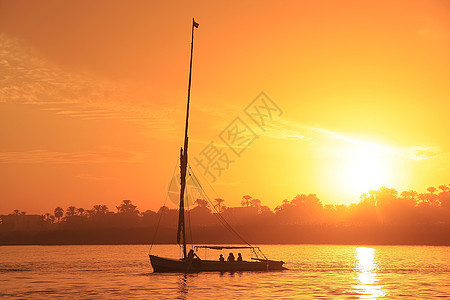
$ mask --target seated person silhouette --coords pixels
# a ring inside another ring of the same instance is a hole
[[[244,261],[243,260],[241,254],[242,253],[238,253],[237,261],[240,262]]]
[[[194,258],[200,260],[200,258],[196,255],[198,254],[195,254],[193,249],[191,249],[188,254],[186,258],[188,260],[193,260]]]
[[[222,254],[220,254],[219,260],[220,262],[224,262],[224,258]]]
[[[229,253],[229,255],[227,259],[228,262],[234,262],[235,260],[234,254],[233,253]]]

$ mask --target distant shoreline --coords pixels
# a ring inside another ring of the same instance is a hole
[[[272,227],[259,224],[258,226],[248,226],[239,231],[244,232],[246,240],[251,244],[266,245],[270,244],[291,245],[309,244],[316,245],[387,245],[450,246],[450,226],[445,224],[397,226],[393,225],[361,225],[357,226],[321,225],[291,225]],[[155,227],[131,227],[127,228],[104,228],[64,229],[33,231],[28,230],[18,231],[0,231],[0,245],[113,245],[160,244],[174,244],[176,237],[176,228],[160,228],[155,236]],[[215,226],[208,227],[193,227],[193,241],[197,244],[241,244],[242,242],[227,233],[223,228]]]
[[[282,243],[284,244],[276,243],[254,243],[253,245],[261,246],[268,245],[304,245],[341,246],[371,247],[380,246],[406,246],[429,247],[450,247],[450,243],[449,245],[437,244],[439,245],[431,244],[341,244],[321,243],[313,244],[309,243],[305,244],[297,243]],[[96,244],[91,244],[0,244],[0,247],[19,246],[110,246],[117,245],[115,246],[138,245],[149,245],[151,244],[133,243],[123,243],[119,244],[115,243],[105,244]],[[154,246],[163,245],[171,245],[175,246],[179,244],[167,243],[159,243]],[[229,243],[222,244],[204,243],[210,245],[229,245]],[[195,245],[204,244],[202,243],[196,243]],[[246,245],[244,244],[232,244],[235,245]]]

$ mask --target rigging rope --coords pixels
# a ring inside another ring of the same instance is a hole
[[[210,188],[217,198],[220,198],[218,194],[213,187],[209,182],[202,174],[200,171],[200,174],[204,180],[208,184],[209,188]],[[234,220],[234,224],[236,224],[238,223],[236,218],[234,214],[230,213],[229,216]],[[242,228],[241,227],[240,231],[246,234],[243,235],[247,237],[250,235]],[[195,175],[191,166],[189,165],[194,175]],[[228,221],[227,223],[229,224]],[[220,215],[220,212],[219,213]]]
[[[264,254],[258,246],[254,246],[249,243],[237,232],[231,226],[217,209],[207,194],[197,177],[189,163],[188,164],[188,174],[193,180],[195,186],[199,189],[202,196],[207,199],[211,207],[215,213],[213,214],[225,228],[239,240],[248,246],[256,248],[262,255],[266,259],[267,259]],[[156,237],[164,211],[163,209],[159,215],[157,224],[153,238],[150,246],[149,253],[150,254],[155,241]],[[189,203],[186,197],[188,219],[189,221],[189,229],[190,233],[191,243],[193,246],[192,228],[191,223]],[[163,206],[164,208],[166,205],[167,199],[169,195],[169,191],[173,181],[175,172],[178,165],[178,159],[172,175],[172,178],[169,184]],[[208,183],[213,192],[218,196],[216,192],[209,183]],[[253,251],[258,258],[258,256],[255,249]]]
[[[207,194],[206,193],[203,187],[196,176],[191,167],[189,163],[188,165],[189,171],[188,170],[189,176],[193,177],[194,184],[200,189],[203,196],[207,199],[215,213],[216,214],[212,214],[217,217],[217,218],[222,224],[222,225],[238,238],[241,241],[251,247],[252,247],[252,245],[246,241],[243,237],[236,232],[224,218],[217,210]]]
[[[155,230],[152,240],[149,250],[149,254],[150,254],[155,241],[156,237],[159,227],[162,217],[162,216],[164,212],[164,208],[159,215],[158,221]],[[163,205],[163,207],[166,207],[167,197],[168,199],[170,187],[172,184],[174,177],[175,172],[178,165],[178,160],[177,158],[177,162],[175,165],[171,180],[167,189],[167,191],[165,199]]]
[[[204,178],[201,172],[200,175],[202,175],[203,178],[216,196],[218,198],[220,198],[219,195],[213,187],[205,177]],[[240,230],[241,236],[243,236],[244,240],[250,236],[245,230],[245,229],[241,227]],[[228,214],[234,223],[235,224],[237,224],[238,223],[236,217],[233,213],[230,213]],[[230,224],[229,222],[228,224]]]
[[[190,210],[188,198],[187,191],[186,192],[186,197],[187,211],[189,223],[189,228],[191,243],[192,247],[194,244],[192,234],[192,228],[190,214]]]

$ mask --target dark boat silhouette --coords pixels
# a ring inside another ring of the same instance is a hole
[[[184,206],[185,202],[186,177],[188,166],[188,125],[192,68],[194,29],[200,25],[193,19],[192,28],[190,67],[188,90],[184,145],[180,151],[180,195],[177,240],[182,249],[182,257],[179,259],[166,258],[149,254],[150,259],[154,272],[191,272],[214,271],[225,272],[248,271],[261,271],[286,270],[283,266],[284,262],[282,261],[269,260],[262,252],[259,247],[253,246],[247,242],[234,231],[228,223],[218,214],[226,228],[239,237],[247,246],[195,246],[187,254],[185,222],[185,210]],[[234,258],[230,261],[201,260],[195,253],[200,248],[215,250],[247,249],[251,251],[253,260],[249,261],[240,260],[235,262]],[[190,168],[189,173],[193,172]]]
[[[208,271],[225,272],[254,271],[263,271],[286,270],[283,266],[284,262],[265,259],[254,259],[257,261],[235,261],[231,262],[227,261],[220,261],[195,259],[176,259],[164,258],[152,255],[150,255],[150,259],[154,272],[204,272]],[[228,249],[233,249],[242,248],[244,247],[222,247]],[[206,247],[215,247],[213,246],[203,246]],[[252,248],[258,248],[257,246]]]

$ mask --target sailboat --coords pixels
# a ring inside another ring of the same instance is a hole
[[[188,127],[190,98],[192,71],[193,48],[194,40],[194,29],[200,25],[193,19],[192,28],[190,66],[188,89],[184,144],[180,151],[180,193],[177,241],[182,249],[182,257],[179,259],[167,258],[149,254],[150,261],[153,268],[154,272],[191,272],[214,271],[225,272],[248,271],[262,271],[283,270],[287,269],[283,265],[283,261],[270,260],[264,255],[259,247],[251,245],[241,238],[246,244],[246,246],[221,246],[217,245],[211,246],[195,246],[187,254],[185,219],[185,200],[186,178],[188,170]],[[212,260],[200,259],[196,253],[199,249],[220,250],[232,250],[247,249],[251,251],[252,257],[250,261],[245,261],[239,258],[236,262],[234,259],[226,260]],[[223,218],[221,222],[225,222],[226,227],[236,234],[237,234]]]

